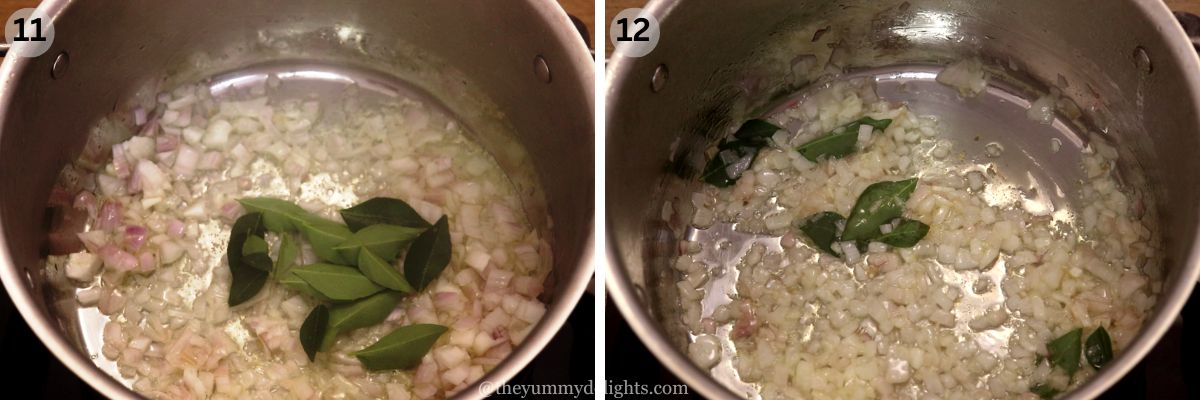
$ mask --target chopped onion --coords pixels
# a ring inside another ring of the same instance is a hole
[[[102,194],[108,196],[115,196],[120,194],[124,189],[125,182],[119,178],[102,173],[97,175],[97,183]]]
[[[478,249],[472,249],[467,253],[466,263],[477,271],[482,272],[487,266],[491,259],[491,255],[486,250]]]
[[[435,362],[426,361],[421,363],[418,367],[414,377],[414,381],[418,386],[422,383],[432,382],[436,378],[437,372],[437,366]]]
[[[90,217],[95,217],[97,212],[97,201],[95,196],[90,192],[85,190],[79,192],[75,197],[72,205],[75,209],[87,211]]]
[[[516,292],[523,295],[531,297],[535,297],[540,294],[543,289],[543,285],[536,277],[528,276],[518,276],[513,279],[513,287]]]
[[[126,187],[129,193],[137,193],[142,191],[142,176],[135,171],[135,173],[131,175],[127,181]]]
[[[196,99],[194,94],[189,93],[189,94],[182,96],[177,99],[167,102],[167,108],[171,110],[176,110],[185,108],[190,106],[195,103]]]
[[[78,303],[84,307],[90,307],[96,305],[101,297],[103,288],[102,290],[99,286],[78,291],[76,294]]]
[[[229,143],[229,135],[233,129],[232,125],[227,121],[219,119],[210,123],[204,136],[202,142],[207,148],[216,149],[224,149]]]
[[[126,156],[125,147],[121,144],[116,144],[112,146],[113,160],[113,170],[118,178],[128,178],[132,171],[130,163]]]
[[[740,158],[734,150],[728,149],[720,152],[718,155],[722,162],[728,165],[737,162]]]
[[[728,178],[733,179],[739,178],[745,171],[749,169],[754,157],[753,153],[744,156],[734,163],[727,166],[725,171]]]
[[[1033,121],[1043,124],[1048,124],[1052,123],[1055,117],[1055,105],[1057,100],[1055,96],[1049,94],[1038,98],[1032,103],[1026,113],[1027,118]]]
[[[78,233],[77,236],[88,250],[89,251],[94,253],[98,252],[98,250],[108,243],[108,237],[107,233],[101,230],[93,230],[90,231]]]
[[[498,269],[500,268],[490,268],[487,277],[487,281],[485,287],[485,291],[489,291],[493,292],[501,289],[508,288],[514,276],[514,272]]]
[[[138,134],[139,136],[152,137],[156,136],[160,127],[157,119],[155,119],[150,121],[145,125],[141,128]],[[164,131],[166,130],[164,127]]]
[[[125,228],[125,248],[135,252],[141,249],[146,242],[147,238],[147,231],[145,227],[136,225],[130,225]]]
[[[857,248],[855,242],[851,241],[846,241],[844,242],[839,242],[838,245],[847,263],[851,264],[855,263],[861,259],[861,254]]]
[[[126,155],[134,160],[143,160],[151,158],[155,154],[156,140],[148,137],[135,136],[124,142],[125,151]]]
[[[138,265],[137,272],[153,272],[158,266],[158,258],[154,252],[147,251],[139,254],[137,257],[138,261]]]
[[[205,133],[203,129],[194,126],[190,126],[181,130],[181,135],[186,142],[194,145],[199,143],[202,139],[204,134]]]
[[[66,269],[66,276],[80,282],[90,282],[100,268],[102,260],[94,254],[87,252],[78,252],[69,254]]]
[[[958,89],[961,95],[969,97],[974,96],[982,92],[987,86],[987,76],[979,59],[965,59],[954,63],[948,66],[936,76],[935,81]]]
[[[966,175],[968,182],[968,186],[971,190],[976,191],[982,190],[985,186],[985,178],[982,172],[976,171],[970,171]]]
[[[439,292],[434,294],[434,304],[438,310],[448,312],[458,312],[464,309],[465,305],[465,301],[459,293],[449,292]]]
[[[873,128],[871,125],[864,124],[859,126],[856,141],[859,148],[864,148],[869,142]]]
[[[120,203],[113,201],[109,201],[103,205],[97,218],[97,227],[102,230],[110,231],[118,227],[121,222],[122,207]]]
[[[146,123],[147,119],[147,110],[143,107],[138,106],[133,112],[133,117],[135,125],[140,126]]]
[[[180,141],[180,137],[175,135],[165,135],[155,138],[156,149],[158,153],[165,152],[173,150],[179,147]]]
[[[197,167],[201,170],[214,170],[220,168],[222,163],[224,162],[224,156],[222,153],[213,151],[214,152],[206,152],[200,160]]]
[[[238,202],[234,201],[231,201],[224,204],[221,209],[221,212],[223,216],[231,220],[236,219],[242,212],[242,208]]]
[[[200,160],[201,154],[190,146],[184,145],[178,150],[173,170],[183,176],[191,176],[195,171]]]
[[[147,160],[140,160],[137,166],[135,175],[139,176],[142,186],[143,191],[149,196],[157,196],[161,194],[167,182],[167,177],[155,163]]]
[[[185,224],[178,219],[171,219],[168,223],[166,231],[167,235],[173,238],[180,238],[183,236],[185,228]]]
[[[178,244],[172,241],[165,241],[159,245],[159,260],[164,264],[170,264],[180,259],[184,253],[184,248]]]
[[[119,271],[129,272],[135,269],[139,266],[139,259],[131,254],[122,250],[111,244],[107,244],[98,251],[106,267],[113,268]]]

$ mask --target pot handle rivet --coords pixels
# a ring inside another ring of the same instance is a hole
[[[547,63],[543,56],[537,55],[534,60],[533,69],[534,67],[534,73],[537,78],[544,83],[550,83],[552,79],[551,72]]]
[[[651,82],[651,90],[656,93],[661,91],[664,87],[669,77],[669,72],[667,66],[664,64],[659,64],[656,68],[653,74]]]
[[[69,56],[67,52],[63,51],[58,54],[53,62],[51,72],[51,77],[54,79],[58,79],[64,77],[69,67]]]

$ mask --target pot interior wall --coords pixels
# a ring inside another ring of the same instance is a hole
[[[77,348],[83,348],[74,315],[54,312],[56,302],[73,309],[73,299],[59,299],[40,281],[44,243],[43,210],[59,169],[79,156],[90,127],[102,116],[124,108],[130,100],[209,76],[267,62],[291,60],[352,67],[393,76],[431,94],[473,132],[476,140],[495,156],[522,193],[531,215],[550,215],[530,222],[551,230],[555,269],[548,280],[547,301],[573,304],[582,284],[554,284],[558,282],[586,282],[591,273],[586,260],[591,228],[592,202],[592,68],[575,37],[564,37],[545,21],[556,18],[536,2],[515,2],[503,9],[470,6],[467,2],[409,1],[369,1],[333,2],[308,0],[281,4],[269,1],[72,3],[54,22],[58,35],[50,51],[17,68],[9,83],[14,86],[0,137],[0,212],[5,246],[44,312],[50,313]],[[544,83],[531,68],[539,54],[551,68],[552,80]],[[52,63],[60,52],[69,57],[69,69],[55,77],[50,74]],[[514,173],[532,170],[533,176]]]
[[[1200,160],[1189,155],[1200,149],[1195,118],[1178,116],[1196,108],[1184,78],[1190,73],[1171,54],[1158,29],[1132,2],[1038,1],[992,2],[957,1],[765,1],[703,4],[653,3],[646,8],[660,12],[662,38],[655,50],[643,58],[610,61],[608,97],[608,186],[623,189],[607,191],[610,235],[614,257],[645,308],[658,323],[653,328],[679,349],[689,338],[678,317],[677,273],[670,267],[688,223],[662,219],[663,202],[685,197],[694,187],[705,149],[743,120],[761,116],[786,96],[828,80],[830,72],[845,73],[906,64],[936,65],[978,56],[992,75],[1031,100],[1055,87],[1078,105],[1080,113],[1072,122],[1076,132],[1097,134],[1121,149],[1123,171],[1139,165],[1144,174],[1122,174],[1126,185],[1148,190],[1155,200],[1164,239],[1167,275],[1163,292],[1194,284],[1180,279],[1195,239],[1199,178],[1171,172],[1200,168]],[[649,80],[661,65],[670,72],[663,90],[653,93]],[[798,56],[814,55],[817,68],[797,71]],[[1069,162],[1059,168],[1079,168]]]

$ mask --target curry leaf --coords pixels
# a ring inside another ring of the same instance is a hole
[[[1077,328],[1052,341],[1047,344],[1048,355],[1051,365],[1061,368],[1072,376],[1080,367],[1081,345],[1082,328]]]
[[[884,243],[894,247],[905,248],[912,247],[922,239],[929,232],[929,226],[919,221],[905,218],[900,218],[891,231],[870,240]]]
[[[777,131],[783,129],[767,121],[760,119],[752,119],[747,121],[734,133],[734,137],[740,140],[757,138],[764,139],[771,138]]]
[[[339,332],[331,327],[327,327],[325,334],[321,341],[319,349],[322,351],[326,351],[332,347],[336,343],[336,339]]]
[[[294,231],[300,228],[295,223],[302,219],[310,213],[295,204],[281,199],[262,197],[256,198],[244,198],[237,201],[248,210],[254,212],[262,213],[267,230],[278,233]]]
[[[443,215],[435,224],[414,240],[404,260],[404,274],[413,288],[418,291],[422,290],[430,283],[435,280],[448,264],[451,256],[451,247],[447,216]]]
[[[269,275],[267,271],[247,266],[235,268],[231,267],[231,283],[228,303],[230,307],[238,305],[254,297],[261,289],[264,285]]]
[[[294,265],[300,253],[300,248],[294,236],[288,233],[282,233],[281,238],[279,251],[274,267],[275,274],[277,279],[281,276],[289,272]]]
[[[261,236],[265,233],[263,223],[263,217],[261,213],[247,213],[236,220],[230,232],[230,239],[227,246],[227,260],[231,268],[241,266],[241,259],[247,239],[252,236]]]
[[[265,273],[269,273],[271,271],[273,262],[267,253],[253,253],[249,254],[243,255],[242,260],[243,265],[247,266],[254,269],[259,270]]]
[[[1057,389],[1052,387],[1045,383],[1038,383],[1031,387],[1030,390],[1033,393],[1037,395],[1041,398],[1047,400],[1053,399],[1057,394],[1061,393],[1061,391]]]
[[[323,341],[325,337],[330,317],[330,312],[326,306],[322,305],[318,305],[309,314],[304,321],[300,329],[300,341],[304,350],[310,361],[314,360],[316,354],[320,349]]]
[[[276,276],[277,281],[284,286],[290,289],[313,297],[323,301],[333,301],[310,285],[295,272],[293,268]]]
[[[741,177],[740,172],[734,176],[729,174],[730,166],[740,162],[747,162],[751,164],[761,148],[767,146],[769,138],[782,128],[760,119],[752,119],[745,122],[734,135],[734,140],[722,139],[717,148],[717,152],[706,164],[701,173],[700,180],[718,187],[729,187]],[[744,171],[750,165],[742,165],[740,169]]]
[[[339,301],[353,300],[365,297],[384,289],[373,283],[355,268],[337,265],[317,263],[293,268],[291,272],[298,276],[320,293],[332,300]]]
[[[746,140],[722,141],[718,146],[718,151],[708,162],[704,168],[700,177],[701,180],[718,187],[727,187],[732,185],[740,178],[741,174],[729,175],[730,167],[741,162],[749,162],[749,164],[741,166],[741,170],[749,169],[761,148],[766,146],[766,140],[751,138]]]
[[[413,287],[409,284],[403,275],[390,263],[376,255],[368,248],[364,248],[359,252],[358,259],[358,268],[365,276],[375,283],[389,289],[405,293],[410,293],[414,291]]]
[[[253,236],[260,237],[264,233],[263,216],[259,213],[249,213],[237,218],[231,230],[230,239],[227,245],[227,260],[231,274],[231,283],[228,301],[229,306],[235,306],[252,298],[261,290],[268,276],[267,271],[246,263],[243,254],[243,249],[248,238]]]
[[[864,117],[837,128],[825,135],[801,145],[797,150],[808,160],[815,162],[821,157],[836,158],[844,157],[854,152],[860,126],[869,125],[876,129],[883,130],[891,123],[891,119],[876,120],[869,117]]]
[[[857,132],[851,132],[850,131],[833,133],[813,140],[804,144],[796,149],[802,156],[811,161],[817,162],[821,156],[826,156],[832,158],[840,158],[853,153],[855,145],[857,142]]]
[[[269,248],[267,243],[263,237],[254,235],[250,235],[246,239],[242,247],[242,254],[241,261],[243,265],[269,272],[272,268],[272,261],[268,254]]]
[[[804,220],[799,229],[812,240],[815,246],[821,250],[836,256],[838,254],[833,251],[832,246],[837,241],[839,234],[838,224],[845,221],[845,218],[839,214],[832,212],[822,212],[810,216]]]
[[[356,232],[371,225],[382,224],[387,224],[407,227],[426,228],[432,225],[424,219],[407,203],[399,199],[382,197],[376,197],[363,202],[350,208],[344,209],[340,213],[343,219],[351,230]]]
[[[376,343],[353,354],[369,370],[373,371],[410,368],[416,366],[437,340],[447,329],[446,327],[432,324],[417,324],[399,328],[382,338]]]
[[[1098,327],[1086,340],[1084,352],[1089,363],[1094,369],[1099,369],[1113,358],[1113,353],[1111,339],[1104,327]]]
[[[329,315],[329,326],[339,332],[345,332],[356,329],[375,325],[384,321],[396,307],[403,298],[403,294],[391,291],[384,291],[351,303],[333,306]]]
[[[840,240],[846,241],[870,239],[879,235],[879,227],[884,223],[901,216],[907,201],[919,181],[915,178],[901,181],[887,181],[875,183],[867,187],[859,196],[848,218]]]
[[[250,235],[246,239],[242,247],[242,253],[243,257],[247,255],[258,253],[266,253],[270,250],[268,244],[262,236]]]
[[[364,248],[368,249],[377,256],[387,261],[395,260],[403,246],[409,243],[426,229],[419,228],[382,224],[367,227],[357,231],[344,241],[333,248],[340,256],[344,260],[351,262],[359,259],[359,249]]]
[[[299,229],[308,241],[317,257],[325,261],[340,264],[351,264],[354,260],[345,260],[333,247],[346,241],[352,234],[347,227],[338,223],[313,216],[305,219],[299,223]]]

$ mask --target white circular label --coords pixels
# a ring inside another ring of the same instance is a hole
[[[656,46],[660,37],[659,25],[656,18],[640,8],[629,8],[621,11],[614,17],[610,26],[610,39],[618,52],[624,56],[634,58],[641,57],[651,52]]]
[[[45,17],[42,12],[31,8],[24,8],[15,12],[9,17],[5,26],[5,41],[11,46],[6,56],[29,57],[36,57],[45,53],[53,43],[55,32],[50,19]]]

